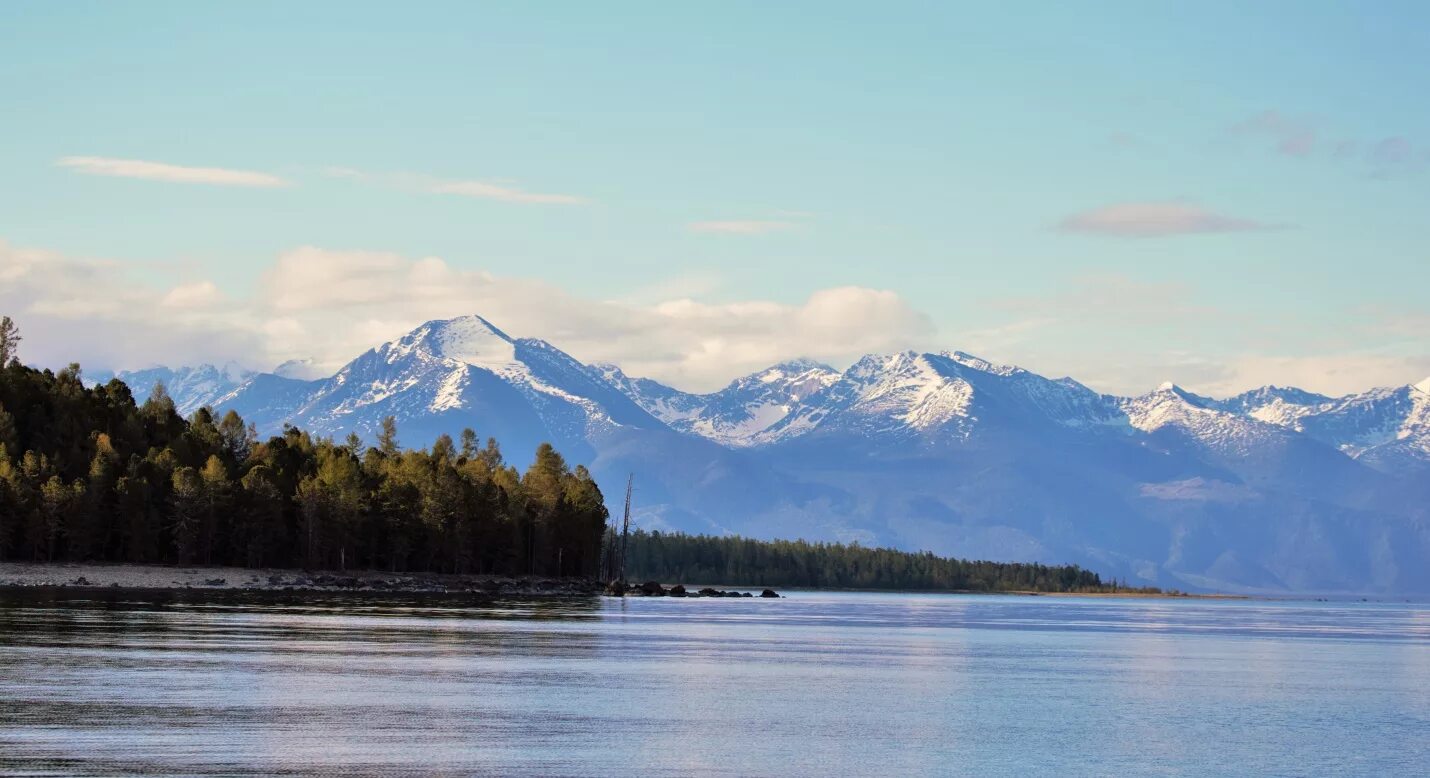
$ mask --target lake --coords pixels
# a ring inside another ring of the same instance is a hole
[[[1423,774],[1430,766],[1430,604],[790,592],[786,599],[611,599],[479,602],[468,599],[226,594],[125,595],[0,592],[0,772],[36,774],[385,774],[683,775],[1140,774]]]

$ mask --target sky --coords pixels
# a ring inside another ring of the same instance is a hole
[[[13,3],[0,5],[0,309],[20,323],[25,361],[54,368],[75,360],[92,370],[233,361],[258,369],[307,358],[317,376],[426,320],[477,312],[515,336],[544,337],[575,356],[702,392],[783,359],[808,356],[843,367],[865,352],[954,349],[1129,395],[1168,381],[1216,396],[1270,383],[1341,394],[1430,376],[1430,113],[1423,100],[1430,4],[1385,2],[820,3]]]

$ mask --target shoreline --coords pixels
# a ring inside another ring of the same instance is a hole
[[[493,596],[585,597],[599,594],[603,588],[595,579],[418,573],[393,573],[378,571],[309,571],[296,569],[82,563],[0,562],[0,592],[37,590],[141,592],[290,592],[392,594],[475,594]]]
[[[380,571],[315,571],[281,568],[251,568],[196,565],[179,566],[114,563],[64,563],[0,561],[0,591],[46,589],[68,591],[97,590],[128,592],[204,591],[223,592],[287,592],[393,594],[435,593],[549,597],[610,595],[603,584],[593,579],[430,573],[395,573]],[[1072,592],[949,590],[865,589],[788,587],[782,591],[887,593],[896,594],[1011,595],[1015,596],[1165,599],[1206,599],[1233,600],[1257,599],[1255,595],[1222,593]],[[635,582],[625,596],[644,596]],[[728,586],[734,589],[753,589],[757,597],[762,586]],[[690,585],[691,597],[699,597]]]

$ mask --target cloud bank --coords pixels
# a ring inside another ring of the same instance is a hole
[[[691,232],[709,234],[754,235],[776,232],[790,229],[796,226],[795,222],[774,220],[715,220],[692,222],[686,226]]]
[[[1065,218],[1058,226],[1064,232],[1096,234],[1119,237],[1163,237],[1180,235],[1233,232],[1270,229],[1272,225],[1248,219],[1224,215],[1190,203],[1171,201],[1167,202],[1133,202],[1109,205],[1077,213]]]
[[[377,184],[401,190],[451,195],[523,204],[574,205],[588,203],[587,198],[570,194],[528,192],[508,183],[468,180],[447,180],[425,175],[406,173],[372,173],[348,167],[328,167],[322,172],[329,177]]]
[[[682,297],[639,304],[581,298],[544,282],[458,268],[437,257],[410,258],[390,253],[299,248],[282,254],[264,271],[255,293],[242,299],[226,296],[210,281],[196,281],[165,288],[148,285],[119,264],[0,244],[0,309],[17,318],[25,332],[25,359],[52,367],[75,359],[96,368],[134,368],[157,364],[236,361],[263,370],[293,359],[312,359],[314,373],[329,374],[365,350],[404,333],[427,320],[479,313],[516,337],[542,337],[586,362],[613,361],[629,371],[693,389],[712,389],[737,376],[798,355],[842,364],[868,352],[891,351],[930,341],[931,321],[892,292],[855,286],[821,289],[797,304],[757,300],[713,303]]]
[[[978,316],[987,323],[958,332],[937,333],[930,318],[892,291],[850,286],[819,289],[797,303],[756,300],[713,302],[692,298],[689,284],[669,283],[636,301],[593,300],[541,281],[457,267],[440,258],[304,247],[284,252],[265,267],[253,293],[236,298],[204,278],[159,287],[130,265],[8,245],[0,240],[0,312],[16,317],[25,334],[22,355],[30,363],[54,368],[74,360],[94,370],[231,361],[262,370],[296,359],[307,377],[326,376],[362,352],[432,319],[479,313],[514,336],[546,339],[584,362],[614,362],[627,371],[695,391],[716,389],[731,379],[788,358],[810,357],[843,367],[864,354],[901,350],[959,348],[1051,376],[1070,375],[1101,391],[1137,395],[1168,379],[1199,392],[1220,396],[1271,383],[1336,394],[1417,381],[1430,375],[1430,330],[1422,311],[1353,310],[1330,331],[1314,322],[1295,322],[1292,330],[1307,333],[1299,343],[1286,343],[1283,317],[1222,309],[1206,303],[1193,286],[1112,275],[1074,278],[1050,293],[982,302]]]
[[[276,176],[260,172],[222,168],[184,166],[152,161],[88,156],[66,156],[56,161],[56,165],[83,174],[182,183],[193,183],[226,186],[273,188],[287,186],[288,182]]]

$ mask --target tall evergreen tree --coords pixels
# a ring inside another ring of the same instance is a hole
[[[0,320],[0,370],[18,358],[18,346],[22,339],[17,324],[8,316],[2,316]]]

